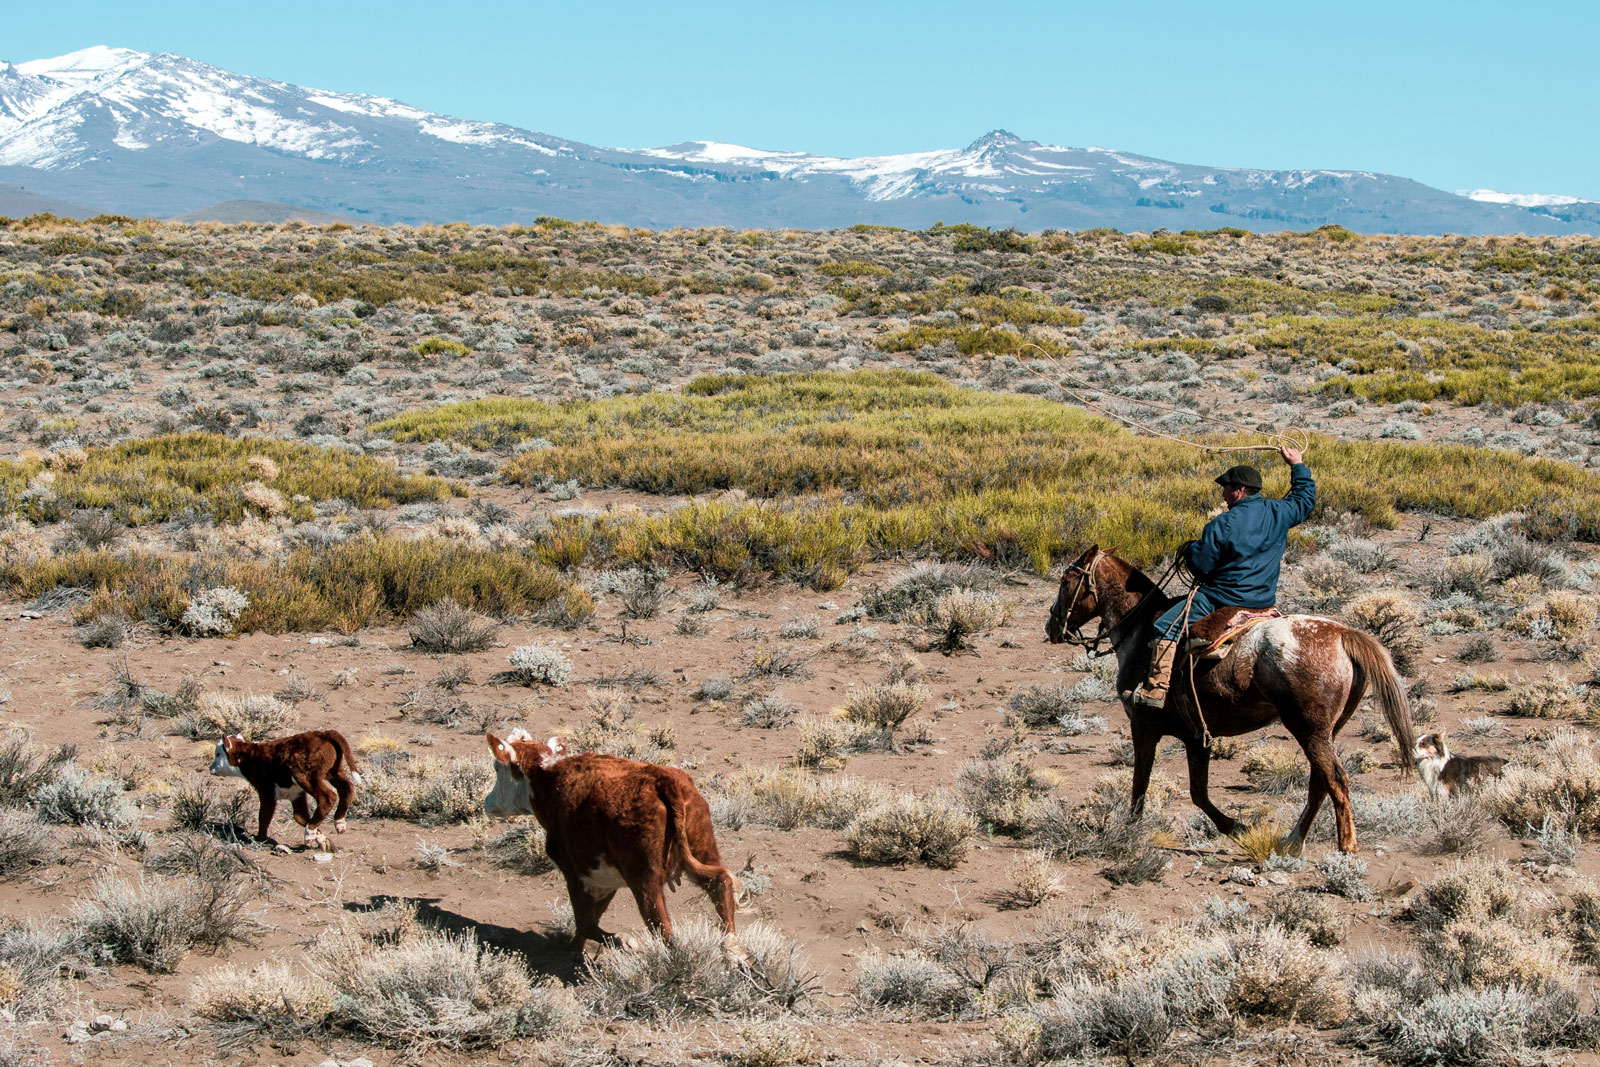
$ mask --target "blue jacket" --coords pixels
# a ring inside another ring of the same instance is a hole
[[[1305,521],[1313,510],[1316,498],[1315,485],[1308,467],[1304,463],[1292,465],[1290,492],[1282,499],[1263,498],[1259,493],[1248,495],[1206,524],[1200,538],[1188,545],[1185,559],[1205,590],[1216,603],[1262,609],[1275,603],[1278,578],[1289,529]]]

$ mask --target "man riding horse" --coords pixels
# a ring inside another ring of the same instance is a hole
[[[1278,849],[1286,854],[1303,846],[1325,798],[1334,806],[1338,848],[1348,853],[1357,849],[1349,776],[1338,758],[1334,740],[1369,691],[1381,709],[1396,743],[1396,764],[1414,770],[1414,733],[1405,690],[1383,645],[1373,636],[1329,618],[1307,615],[1271,616],[1240,632],[1228,611],[1203,630],[1203,639],[1234,638],[1225,651],[1209,647],[1184,675],[1183,698],[1164,705],[1139,688],[1148,675],[1164,688],[1184,617],[1185,597],[1172,597],[1131,563],[1093,544],[1079,553],[1065,568],[1044,630],[1050,643],[1073,642],[1094,655],[1106,641],[1117,658],[1117,688],[1128,716],[1134,758],[1130,792],[1130,811],[1141,814],[1161,738],[1175,736],[1186,746],[1191,797],[1221,833],[1236,836],[1246,827],[1212,803],[1207,789],[1211,739],[1242,736],[1278,721],[1299,743],[1310,765],[1306,805]],[[1307,518],[1315,502],[1314,483],[1298,449],[1282,448],[1279,455],[1291,466],[1291,491],[1281,501],[1259,497],[1260,473],[1249,467],[1234,467],[1218,478],[1229,510],[1208,523],[1201,538],[1181,552],[1200,580],[1188,613],[1195,624],[1221,606],[1266,607],[1273,602],[1288,529]],[[1159,628],[1156,670],[1149,670],[1151,635]],[[1096,619],[1100,627],[1092,640],[1083,635],[1083,626]]]
[[[1199,538],[1181,547],[1179,555],[1198,581],[1191,600],[1179,599],[1157,618],[1148,677],[1133,699],[1155,709],[1165,705],[1177,647],[1186,625],[1226,606],[1260,610],[1274,606],[1281,562],[1286,548],[1288,529],[1306,521],[1314,508],[1317,490],[1299,449],[1280,447],[1278,452],[1291,469],[1290,491],[1282,500],[1261,497],[1261,472],[1249,465],[1234,465],[1215,479],[1227,509],[1207,522]]]

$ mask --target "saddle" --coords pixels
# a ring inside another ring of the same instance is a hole
[[[1197,660],[1219,660],[1227,657],[1233,643],[1252,627],[1264,621],[1283,617],[1278,608],[1252,609],[1226,605],[1190,625],[1187,632],[1186,650]]]

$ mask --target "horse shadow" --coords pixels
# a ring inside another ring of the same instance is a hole
[[[351,901],[344,904],[345,911],[354,914],[370,914],[393,903],[413,910],[422,924],[430,929],[450,934],[473,933],[480,943],[520,957],[532,972],[539,976],[552,977],[570,986],[584,974],[583,957],[570,949],[568,938],[541,931],[518,928],[480,921],[440,906],[440,898],[416,897],[381,894],[370,897],[366,903]]]

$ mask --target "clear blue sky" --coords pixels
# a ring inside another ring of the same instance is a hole
[[[138,3],[60,1],[11,5],[0,25],[0,57],[19,63],[96,44],[178,53],[239,72],[313,87],[391,96],[431,111],[510,124],[597,145],[645,148],[697,138],[837,155],[878,154],[960,146],[997,127],[1049,144],[1109,146],[1182,162],[1228,166],[1353,168],[1397,173],[1444,189],[1486,188],[1600,198],[1600,85],[1593,73],[1600,2],[1344,2],[1340,3],[1116,2],[770,2],[413,3],[409,2]]]

